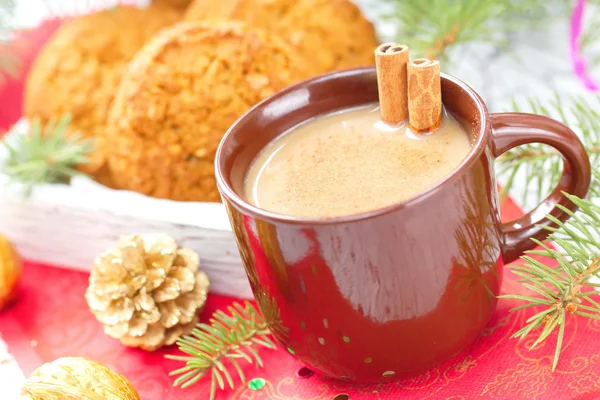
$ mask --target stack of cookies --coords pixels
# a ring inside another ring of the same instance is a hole
[[[64,23],[48,42],[36,60],[28,79],[25,98],[25,114],[28,118],[39,117],[43,123],[70,113],[72,117],[71,131],[95,140],[96,148],[90,163],[80,167],[107,185],[156,197],[184,201],[219,201],[213,170],[216,149],[227,128],[250,107],[266,97],[298,81],[334,70],[374,65],[373,50],[378,44],[373,26],[350,0],[193,0],[155,0],[147,9],[121,6],[72,19]]]

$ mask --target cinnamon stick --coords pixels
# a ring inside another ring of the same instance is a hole
[[[409,58],[409,50],[407,46],[393,43],[386,43],[379,46],[375,51],[380,110],[382,120],[391,124],[397,124],[407,119],[408,115],[407,88],[407,66]]]
[[[408,85],[408,99],[409,121],[410,128],[415,131],[420,133],[429,132],[441,126],[442,118],[441,83],[439,61],[426,59],[416,59],[409,62],[407,67]]]

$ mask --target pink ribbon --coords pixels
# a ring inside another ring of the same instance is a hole
[[[583,28],[583,18],[585,5],[588,0],[577,0],[572,12],[570,32],[570,48],[571,58],[574,70],[577,76],[587,89],[594,91],[599,91],[600,87],[591,77],[588,73],[586,63],[581,53],[580,44],[580,40]]]

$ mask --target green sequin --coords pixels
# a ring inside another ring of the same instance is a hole
[[[253,391],[260,390],[266,385],[266,381],[262,378],[254,378],[248,382],[248,388]]]
[[[288,349],[287,349],[290,354],[295,354],[294,350],[288,347]]]
[[[346,336],[343,336],[343,340],[345,343],[349,343],[350,342],[350,338]]]

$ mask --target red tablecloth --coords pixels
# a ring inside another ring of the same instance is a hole
[[[568,316],[563,355],[556,372],[550,373],[555,339],[550,339],[534,351],[527,351],[533,340],[521,342],[509,338],[534,311],[507,312],[515,303],[502,300],[491,322],[475,343],[451,361],[415,378],[384,385],[358,385],[328,380],[315,375],[306,379],[295,376],[300,366],[285,350],[260,350],[266,366],[263,370],[246,365],[245,371],[247,378],[262,377],[268,382],[262,390],[253,391],[242,385],[238,390],[219,393],[218,399],[329,400],[337,394],[346,393],[352,400],[367,399],[467,399],[480,398],[503,399],[567,399],[588,400],[600,398],[600,358],[598,340],[600,322]],[[203,381],[186,390],[172,387],[172,379],[166,374],[181,364],[163,358],[166,353],[177,353],[176,347],[153,353],[122,347],[119,342],[105,336],[101,327],[88,310],[83,296],[87,285],[87,274],[28,262],[25,268],[18,301],[14,306],[0,313],[0,331],[10,350],[27,374],[44,362],[63,356],[83,356],[103,363],[128,377],[146,400],[208,399],[209,381]],[[19,118],[22,95],[22,77],[0,87],[0,129],[7,127]],[[24,48],[25,69],[44,39],[56,26],[55,22],[25,35]],[[202,316],[204,320],[215,310],[231,303],[234,299],[211,295]],[[523,292],[510,274],[505,272],[504,292]],[[503,216],[507,220],[519,215],[518,207],[509,202],[503,208]]]

